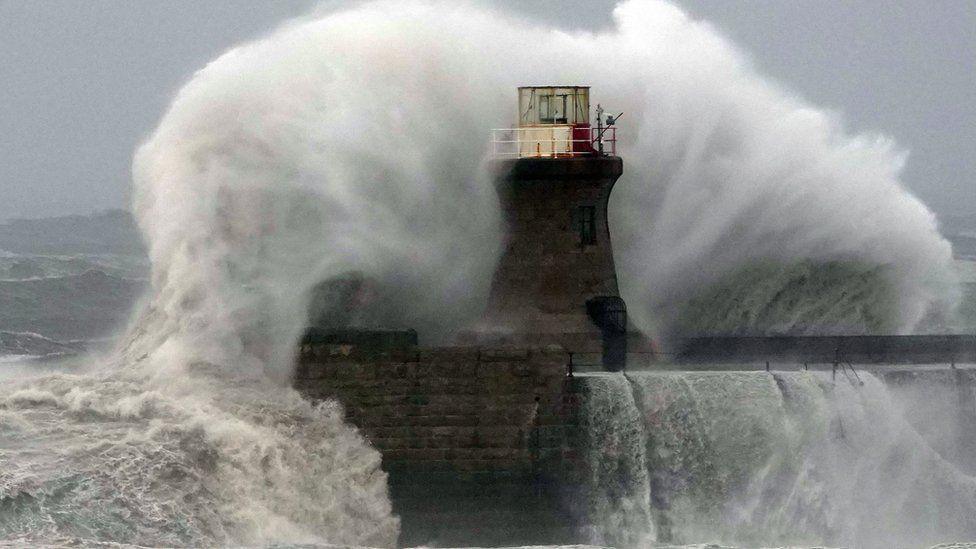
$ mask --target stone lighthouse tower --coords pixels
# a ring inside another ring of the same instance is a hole
[[[607,217],[607,203],[614,184],[622,172],[622,159],[616,156],[613,120],[600,120],[599,107],[595,127],[590,122],[589,87],[578,86],[519,87],[518,94],[518,128],[493,131],[495,181],[506,226],[505,247],[493,279],[485,317],[489,330],[504,341],[516,344],[559,344],[571,352],[578,363],[600,363],[609,370],[623,369],[626,358],[626,308],[619,294]]]

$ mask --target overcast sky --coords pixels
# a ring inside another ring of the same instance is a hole
[[[175,91],[195,70],[233,44],[261,35],[283,20],[303,14],[318,3],[310,0],[165,0],[0,0],[0,219],[56,215],[127,206],[131,156],[138,142],[152,130]],[[976,213],[976,0],[674,0],[695,17],[707,20],[749,54],[761,71],[816,104],[842,113],[850,131],[883,131],[911,152],[904,176],[905,183],[938,213]],[[497,0],[491,4],[506,6],[531,18],[569,28],[596,28],[609,25],[612,0]]]

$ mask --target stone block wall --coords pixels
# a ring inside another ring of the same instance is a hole
[[[574,462],[580,397],[572,378],[567,378],[568,353],[558,346],[518,348],[510,347],[385,348],[379,351],[359,345],[307,340],[301,346],[295,380],[296,388],[311,399],[334,398],[343,404],[347,416],[382,454],[384,470],[388,472],[394,510],[401,518],[401,544],[478,543],[484,545],[574,542],[572,520],[561,509],[558,482],[565,464]]]

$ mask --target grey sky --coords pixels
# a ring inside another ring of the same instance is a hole
[[[317,2],[306,0],[125,1],[121,0],[0,0],[0,218],[45,216],[127,206],[131,155],[136,145],[155,125],[173,93],[196,69],[233,44],[262,34],[282,20],[307,12]],[[971,0],[912,1],[892,0],[674,0],[694,16],[709,21],[750,55],[760,70],[811,101],[842,113],[852,131],[881,131],[912,152],[903,178],[910,188],[939,213],[976,213],[976,3]],[[610,24],[611,0],[504,0],[492,2],[536,19],[567,27],[594,28]]]

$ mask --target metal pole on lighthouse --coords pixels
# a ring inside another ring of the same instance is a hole
[[[604,149],[602,137],[603,133],[602,124],[602,118],[603,112],[602,106],[598,103],[596,108],[597,128],[598,156],[604,156]]]

